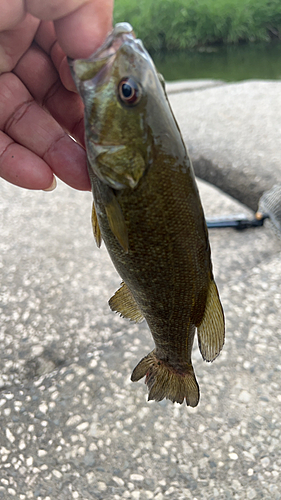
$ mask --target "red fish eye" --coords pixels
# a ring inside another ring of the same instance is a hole
[[[118,88],[119,94],[121,101],[128,105],[134,105],[138,103],[141,95],[141,92],[139,84],[132,78],[125,78],[120,81]]]

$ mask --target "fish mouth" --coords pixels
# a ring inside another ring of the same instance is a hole
[[[132,26],[128,23],[118,23],[114,28],[105,41],[97,50],[97,51],[90,56],[89,60],[96,61],[102,59],[106,59],[116,53],[124,42],[128,40],[135,40],[135,35]]]
[[[91,79],[94,85],[93,79],[102,69],[102,73],[105,74],[109,66],[113,64],[116,54],[124,43],[132,47],[143,55],[147,54],[140,39],[136,39],[132,26],[128,23],[117,23],[114,28],[105,41],[88,59],[78,59],[74,60],[68,57],[68,61],[72,75],[78,91],[80,91],[81,86],[80,83]]]
[[[78,81],[84,81],[94,77],[97,72],[105,65],[107,60],[116,54],[125,41],[129,40],[134,41],[135,39],[135,35],[133,29],[129,23],[118,23],[102,45],[87,59],[72,59],[68,57],[68,61],[72,75],[77,86]]]

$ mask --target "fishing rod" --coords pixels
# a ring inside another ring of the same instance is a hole
[[[281,237],[281,184],[273,185],[273,188],[265,192],[260,199],[258,209],[253,219],[249,219],[242,215],[224,217],[212,218],[207,219],[207,228],[233,228],[237,230],[244,230],[250,228],[263,227],[265,219],[269,219],[273,226],[279,237]]]
[[[244,215],[240,216],[235,216],[231,217],[231,216],[223,218],[207,218],[207,228],[234,228],[237,230],[244,230],[250,228],[259,227],[264,225],[264,221],[270,217],[268,215],[264,215],[260,218],[247,219]]]

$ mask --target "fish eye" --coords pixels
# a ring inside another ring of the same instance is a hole
[[[123,103],[130,106],[135,105],[139,102],[141,95],[141,90],[140,85],[131,77],[127,77],[129,78],[123,78],[120,82],[118,86],[119,97]]]

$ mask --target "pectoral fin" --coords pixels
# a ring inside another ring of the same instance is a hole
[[[109,305],[112,311],[118,312],[122,317],[130,319],[132,321],[139,323],[144,320],[143,315],[138,306],[131,292],[127,286],[123,281],[121,286],[111,298],[109,301]]]
[[[128,253],[128,232],[124,217],[120,206],[117,200],[114,194],[105,206],[106,216],[107,214],[108,221],[110,228],[120,244],[125,252]]]
[[[98,221],[95,206],[93,202],[92,211],[92,219],[91,217],[92,223],[93,231],[96,243],[98,247],[99,248],[100,248],[102,240],[102,238]]]
[[[225,330],[224,315],[217,288],[215,283],[212,279],[210,282],[204,315],[201,323],[197,328],[199,347],[201,353],[204,360],[208,361],[212,361],[217,357],[223,346],[224,342]]]
[[[118,201],[115,193],[112,188],[107,185],[95,176],[92,178],[93,188],[95,202],[102,212],[103,211],[102,207],[103,207],[108,221],[109,226],[111,230],[126,253],[128,252],[128,232],[126,224],[122,210]],[[96,216],[96,213],[93,217],[93,220]]]

